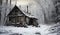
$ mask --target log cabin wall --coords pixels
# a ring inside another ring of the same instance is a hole
[[[30,18],[26,17],[26,23],[29,24],[29,19]]]

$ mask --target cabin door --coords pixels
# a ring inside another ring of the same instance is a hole
[[[29,21],[29,25],[33,25],[33,19],[30,19]]]

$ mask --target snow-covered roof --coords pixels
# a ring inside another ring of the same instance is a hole
[[[31,18],[36,18],[36,19],[38,18],[34,16],[25,12],[23,12],[25,15]]]
[[[33,18],[38,19],[38,18],[28,13],[21,10],[19,6],[17,6],[22,12],[23,14],[30,18]],[[11,9],[6,16],[8,16],[8,15],[15,6],[11,8]]]

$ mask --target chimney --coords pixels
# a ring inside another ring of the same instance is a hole
[[[27,7],[27,14],[28,12],[28,5]]]

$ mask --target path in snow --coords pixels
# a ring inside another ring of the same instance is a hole
[[[21,27],[17,27],[7,26],[9,27],[6,26],[0,27],[0,31],[4,32],[6,32],[1,34],[0,35],[6,35],[4,34],[8,35],[17,34],[17,33],[21,35],[41,35],[39,34],[43,35],[47,35],[49,33],[48,29],[52,26],[43,25],[40,25],[40,27],[33,27],[29,26],[28,28]],[[1,33],[2,32],[0,32],[0,33]]]

